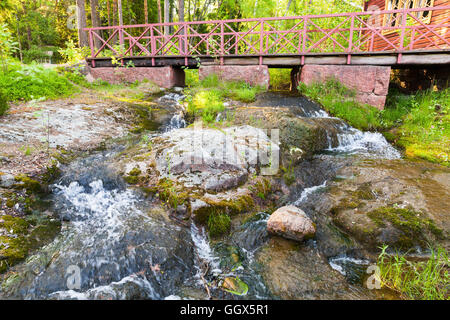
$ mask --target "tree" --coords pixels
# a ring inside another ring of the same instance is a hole
[[[168,0],[164,0],[164,23],[169,23],[170,21],[170,12],[169,14],[170,8],[170,1]],[[169,33],[169,26],[165,25],[164,28],[164,35],[166,35],[166,37]]]
[[[178,0],[178,8],[179,22],[184,22],[185,19],[184,14],[185,7],[184,2],[184,0]]]
[[[91,2],[91,15],[92,25],[95,29],[95,27],[100,27],[101,25],[100,17],[99,13],[99,9],[98,0],[90,0]],[[94,44],[97,49],[100,48],[101,44],[99,39],[96,37],[94,37]],[[102,35],[101,30],[98,30],[97,32],[100,36]]]
[[[148,24],[149,23],[148,16],[148,0],[144,0],[144,8],[145,20],[145,24]]]
[[[10,31],[8,29],[6,24],[2,24],[1,26],[0,24],[0,58],[2,62],[4,72],[7,72],[7,59],[13,52],[17,50],[17,42],[13,41],[12,35]]]
[[[89,45],[88,41],[87,34],[83,29],[86,28],[86,17],[85,4],[85,0],[76,0],[77,10],[78,31],[79,42],[79,46],[81,47],[85,47]]]

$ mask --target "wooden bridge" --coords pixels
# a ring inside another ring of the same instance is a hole
[[[308,65],[337,65],[380,66],[396,67],[444,64],[450,64],[450,5],[436,7],[314,15],[287,17],[210,21],[177,22],[90,28],[84,29],[89,33],[91,55],[86,60],[93,70],[121,66],[131,66],[137,69],[160,67],[173,67],[179,71],[180,67],[196,68],[210,66],[235,66],[278,67],[298,69]],[[429,19],[434,16],[441,16],[439,20]],[[104,78],[107,71],[103,70],[102,74]]]
[[[101,27],[84,29],[89,33],[91,56],[86,59],[94,67],[112,66],[110,56],[122,57],[125,64],[131,60],[135,66],[164,66],[171,65],[195,67],[200,63],[283,66],[314,64],[319,62],[342,64],[374,64],[383,65],[449,63],[450,43],[450,5],[441,7],[332,14],[291,17],[243,19],[238,20],[204,21]],[[446,14],[447,19],[437,24],[423,22],[421,17],[425,11],[432,15]],[[94,47],[95,39],[102,45],[98,48]]]

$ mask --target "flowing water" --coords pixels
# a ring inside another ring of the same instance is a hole
[[[227,277],[238,277],[249,286],[248,293],[242,297],[234,296],[221,290],[213,285],[209,287],[211,295],[217,298],[269,299],[277,297],[268,289],[260,272],[261,266],[255,256],[269,239],[266,229],[268,214],[260,213],[241,226],[225,241],[212,245],[202,227],[192,224],[189,228],[178,225],[167,218],[167,214],[150,198],[137,190],[130,188],[109,169],[113,158],[124,149],[126,145],[118,145],[110,150],[96,153],[85,158],[76,160],[63,168],[64,175],[54,184],[51,198],[55,210],[64,222],[61,234],[51,243],[16,268],[21,278],[12,291],[4,293],[5,297],[33,299],[161,299],[208,298],[205,283],[217,284]],[[313,162],[318,163],[325,161],[337,163],[339,159],[351,156],[397,158],[401,155],[378,133],[361,132],[332,117],[313,104],[303,101],[303,117],[333,119],[338,134],[327,150],[310,163],[305,164],[309,169],[301,171],[312,176],[292,202],[295,206],[306,207],[309,199],[320,192],[334,173],[320,175],[313,167]],[[350,281],[356,282],[366,261],[344,255],[329,258],[330,267],[347,276]],[[161,131],[173,130],[187,125],[180,114],[175,114],[169,123],[162,127]],[[179,101],[179,94],[160,99]],[[229,257],[237,257],[238,264]]]

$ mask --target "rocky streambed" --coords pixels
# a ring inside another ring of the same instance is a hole
[[[48,184],[48,192],[41,197],[46,204],[46,213],[58,226],[23,262],[11,267],[2,275],[1,298],[54,299],[373,299],[391,297],[390,293],[366,288],[367,267],[374,263],[382,243],[413,256],[426,256],[428,243],[438,244],[448,249],[449,216],[446,206],[450,199],[450,170],[429,163],[406,161],[379,133],[361,132],[330,116],[315,104],[301,97],[282,93],[261,94],[257,101],[249,105],[231,103],[214,124],[206,127],[202,122],[186,123],[183,117],[182,95],[174,92],[154,98],[154,112],[133,111],[126,121],[118,117],[104,122],[113,125],[102,129],[114,139],[96,149],[57,165],[60,174]],[[10,236],[21,230],[6,230],[4,221],[1,231]],[[5,189],[28,182],[15,180]],[[120,108],[122,115],[130,110]]]

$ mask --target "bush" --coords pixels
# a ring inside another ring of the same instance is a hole
[[[276,90],[289,90],[291,82],[290,74],[291,70],[292,69],[287,69],[271,68],[269,69],[270,79],[270,85],[271,89]]]
[[[23,59],[24,63],[28,64],[34,62],[42,63],[51,60],[52,63],[56,63],[60,61],[61,60],[61,56],[59,52],[58,51],[59,48],[55,47],[39,47],[35,45],[34,45],[28,50],[24,50],[23,53]],[[51,57],[46,53],[50,51],[54,53]]]
[[[18,63],[14,63],[9,65],[10,69],[6,72],[0,73],[0,85],[9,101],[27,101],[40,98],[56,98],[62,96],[67,96],[75,92],[76,90],[70,81],[64,77],[60,75],[53,69],[47,69],[40,65],[34,63],[30,65],[25,65]]]
[[[6,96],[4,92],[0,88],[0,116],[4,115],[8,109],[9,108]]]

